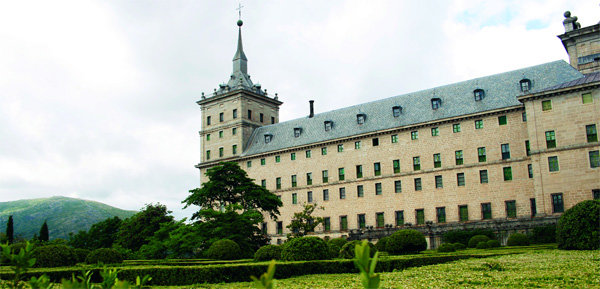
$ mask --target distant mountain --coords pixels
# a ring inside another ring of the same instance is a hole
[[[5,234],[8,217],[13,214],[15,239],[18,236],[28,239],[32,238],[34,234],[38,234],[43,223],[46,219],[48,226],[50,239],[54,239],[59,238],[68,239],[69,232],[76,233],[81,230],[87,230],[94,224],[103,220],[117,216],[122,219],[132,216],[137,211],[129,211],[120,209],[98,202],[79,199],[56,196],[56,197],[36,199],[21,200],[8,202],[0,202],[0,232]]]

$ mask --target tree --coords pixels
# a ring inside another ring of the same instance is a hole
[[[44,242],[48,242],[49,240],[49,232],[48,228],[47,221],[45,221],[42,226],[40,230],[38,240]]]
[[[147,204],[142,210],[131,217],[123,220],[119,228],[115,244],[134,251],[139,250],[141,246],[149,242],[149,238],[153,236],[156,231],[158,231],[163,223],[170,223],[174,221],[174,217],[170,215],[171,211],[168,211],[166,206],[159,203],[155,204]]]
[[[276,219],[279,214],[279,208],[283,204],[277,196],[261,186],[257,185],[252,179],[248,178],[247,173],[239,167],[238,163],[230,162],[224,162],[207,170],[206,175],[209,180],[202,184],[201,188],[197,188],[190,191],[190,195],[183,201],[185,208],[192,205],[200,206],[200,210],[192,215],[191,220],[197,220],[197,225],[207,242],[204,246],[209,246],[214,241],[225,238],[235,241],[241,247],[243,252],[253,251],[266,242],[266,237],[261,232],[257,225],[264,221],[262,213],[268,214],[272,218]]]
[[[123,220],[116,216],[112,218],[109,218],[92,225],[89,231],[80,231],[76,234],[70,234],[68,245],[77,248],[83,248],[91,250],[102,248],[111,248],[116,238]]]
[[[309,232],[313,232],[316,227],[324,222],[324,219],[321,217],[316,217],[312,216],[313,212],[318,208],[316,203],[312,204],[305,204],[303,211],[294,213],[294,215],[289,225],[285,226],[293,232],[288,234],[288,238],[292,238],[301,237],[305,235]],[[323,207],[319,207],[319,209],[323,210]]]
[[[14,241],[14,234],[13,221],[13,217],[14,216],[10,215],[7,222],[6,235],[9,245],[10,243],[11,245]]]

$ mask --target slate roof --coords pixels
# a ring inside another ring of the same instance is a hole
[[[305,117],[262,127],[255,129],[242,156],[246,156],[336,139],[435,120],[488,111],[508,107],[522,105],[516,97],[524,94],[520,89],[519,81],[525,78],[531,80],[532,86],[528,93],[535,93],[563,83],[580,79],[583,75],[564,61],[561,60],[512,71],[479,78],[375,101],[317,114],[312,118]],[[474,89],[484,89],[485,94],[482,101],[474,101]],[[441,99],[441,107],[433,111],[431,101],[432,97]],[[402,106],[402,112],[399,117],[394,117],[391,109],[395,106]],[[366,121],[361,125],[357,124],[357,116],[360,112],[366,115]],[[329,131],[325,131],[324,121],[333,121],[333,128]],[[302,129],[300,137],[294,137],[294,130],[297,126]],[[272,134],[270,143],[265,143],[264,134]]]
[[[544,91],[548,91],[561,89],[591,83],[596,82],[600,82],[600,72],[595,72],[593,73],[585,74],[584,77],[562,83],[558,85],[553,86],[543,90]]]

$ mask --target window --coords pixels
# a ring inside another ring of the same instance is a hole
[[[432,109],[435,110],[436,110],[441,107],[441,99],[439,98],[432,98],[431,101]]]
[[[232,128],[232,135],[236,135],[237,131],[237,128]]]
[[[459,208],[459,221],[464,222],[469,220],[468,213],[468,206],[466,205],[460,205]]]
[[[306,150],[305,153],[306,158],[311,158],[311,150]]]
[[[480,170],[479,172],[480,178],[480,182],[481,184],[488,183],[488,171],[486,170]]]
[[[278,221],[277,224],[277,233],[278,235],[282,235],[283,233],[283,226],[282,221]]]
[[[492,214],[491,203],[483,203],[481,204],[482,218],[483,220],[490,219],[492,218]]]
[[[422,190],[422,185],[421,178],[415,178],[414,181],[415,191],[419,191]]]
[[[276,189],[281,189],[281,177],[277,177],[276,180]]]
[[[357,114],[357,124],[362,125],[360,124],[364,124],[366,117],[366,115],[364,114]]]
[[[510,159],[510,149],[509,144],[501,144],[502,160]]]
[[[529,156],[530,154],[530,144],[529,140],[526,140],[525,143],[526,155]]]
[[[589,155],[590,167],[592,168],[596,168],[600,167],[600,158],[599,151],[597,150],[593,151],[589,151]]]
[[[522,115],[522,121],[525,122],[527,121],[527,116],[526,112],[523,112]]]
[[[337,151],[339,152],[343,152],[343,144],[338,144],[337,147]]]
[[[512,180],[512,168],[510,167],[504,167],[503,170],[503,175],[504,181],[508,181]]]
[[[211,125],[211,116],[207,116],[207,125]]]
[[[290,154],[290,158],[293,162],[293,160],[296,160],[296,153],[292,153]]]
[[[417,140],[418,138],[418,131],[411,131],[411,140]]]
[[[260,161],[260,162],[263,167],[266,163],[266,159],[265,158],[261,158]]]
[[[267,223],[265,222],[263,222],[261,226],[262,226],[261,229],[262,233],[266,235],[267,233]]]
[[[206,159],[209,160],[210,160],[210,155],[211,151],[209,150],[207,150],[206,153]]]
[[[582,102],[583,104],[592,103],[593,101],[592,94],[590,93],[586,93],[582,94]]]
[[[328,189],[324,189],[323,192],[323,201],[328,201],[329,199],[329,191]]]
[[[484,147],[479,147],[478,150],[478,161],[481,162],[486,162],[486,148]]]
[[[246,165],[247,163],[247,168],[250,168],[252,166],[252,162],[251,161],[247,161]]]
[[[416,171],[420,170],[420,157],[413,157],[413,170]]]
[[[308,173],[306,173],[307,183],[307,185],[312,185],[313,181],[312,177],[312,173],[310,172]]]
[[[548,157],[548,164],[549,170],[550,172],[554,172],[559,171],[559,167],[558,158],[557,156],[550,156],[552,157]]]
[[[271,117],[271,124],[274,124],[275,122],[275,117]]]
[[[340,199],[344,199],[346,198],[346,194],[345,189],[346,188],[342,187],[340,188],[339,189],[339,197]]]
[[[395,193],[401,193],[402,191],[402,187],[401,182],[400,180],[396,180],[395,182],[394,180],[394,189]]]
[[[223,138],[224,133],[222,132],[224,131],[220,131],[218,132],[219,138]]]
[[[328,181],[328,170],[323,170],[322,173],[322,181],[323,183],[327,183]]]
[[[264,121],[264,117],[263,113],[260,113],[259,116],[259,121],[262,123]]]
[[[362,198],[360,197],[364,197],[364,190],[363,185],[357,185],[357,197]]]
[[[446,221],[446,216],[445,207],[438,207],[437,209],[436,207],[436,211],[437,221],[439,223],[445,223]]]
[[[297,176],[295,175],[291,175],[291,185],[292,187],[296,187],[297,185]]]
[[[295,128],[294,129],[294,137],[298,138],[299,137],[300,137],[302,130],[301,128],[297,127]]]
[[[425,224],[425,220],[424,209],[417,209],[415,210],[416,218],[416,224],[419,225]]]
[[[528,176],[529,178],[533,178],[533,173],[532,164],[528,164]]]
[[[323,220],[323,224],[324,230],[325,232],[329,232],[331,230],[330,217],[324,217]]]
[[[384,217],[384,213],[383,212],[379,212],[377,213],[376,214],[376,227],[379,228],[383,228],[385,225]]]
[[[402,107],[398,106],[393,106],[395,107],[392,107],[393,112],[393,116],[395,117],[399,117],[402,111]]]
[[[506,213],[506,217],[509,218],[516,218],[516,202],[515,200],[511,200],[509,201],[505,201]]]
[[[225,148],[221,147],[219,149],[219,157],[223,157],[224,155],[224,149]]]
[[[220,113],[219,114],[219,121],[222,122],[224,121],[224,113],[222,112]]]
[[[503,116],[499,116],[498,119],[499,125],[506,125],[507,123],[507,119],[506,115],[501,115]]]
[[[551,100],[545,100],[543,101],[542,102],[542,111],[547,111],[552,109],[552,104]]]
[[[297,204],[297,193],[292,193],[292,204]]]
[[[280,163],[281,159],[282,158],[278,155],[276,156],[275,157],[275,161],[276,163]]]
[[[323,155],[327,155],[327,147],[322,147],[321,150],[321,154]]]
[[[441,156],[438,152],[437,154],[434,154],[433,157],[434,168],[438,168],[441,167]]]
[[[477,101],[481,101],[484,97],[484,90],[480,89],[476,89],[473,91],[474,95],[474,100]]]
[[[398,143],[398,136],[396,133],[395,135],[391,135],[391,143]]]
[[[463,151],[461,150],[457,150],[459,151],[455,151],[455,161],[456,165],[462,165],[463,163]]]
[[[435,128],[431,128],[431,135],[434,136],[439,136],[439,128],[437,127],[433,127]]]
[[[347,231],[348,229],[347,216],[340,216],[340,230],[343,231]]]
[[[435,187],[438,188],[443,188],[443,180],[441,175],[437,175],[436,177],[435,175]]]
[[[483,120],[475,120],[475,129],[482,129],[483,127]]]
[[[588,143],[593,142],[597,142],[598,140],[596,125],[594,124],[590,125],[586,125],[586,131],[587,141]]]
[[[235,154],[233,155],[237,154],[237,145],[232,145],[232,154]]]
[[[564,212],[563,194],[561,193],[551,194],[552,200],[553,213],[560,213]]]
[[[212,135],[208,134],[206,136],[206,140],[209,141],[210,141],[210,136]]]
[[[312,191],[308,191],[307,194],[307,201],[308,203],[312,203],[313,201],[313,196]]]
[[[233,109],[232,116],[233,119],[236,119],[237,117],[237,109]]]
[[[361,229],[367,228],[366,227],[366,219],[365,214],[358,214],[357,217],[358,228]]]
[[[396,226],[400,226],[404,225],[404,214],[402,210],[398,211],[395,211],[395,222]]]
[[[600,189],[593,189],[592,191],[593,199],[595,200],[599,200],[600,198]]]
[[[247,117],[250,121],[252,118],[252,112],[253,111],[249,110],[247,112]]]
[[[265,141],[265,143],[270,143],[272,139],[272,135],[270,134],[266,134],[264,135]]]
[[[536,199],[534,198],[530,198],[530,204],[531,216],[534,217],[536,216],[537,212]]]
[[[557,147],[556,146],[555,132],[553,131],[547,131],[545,132],[546,144],[548,149],[553,148]]]
[[[325,121],[324,123],[325,131],[330,131],[332,129],[333,123],[332,121]]]
[[[357,141],[353,144],[355,144],[355,149],[357,150],[361,148],[361,141]]]
[[[380,176],[381,174],[381,170],[380,163],[378,162],[376,163],[374,163],[374,175],[376,176]]]
[[[453,133],[456,133],[461,132],[461,128],[460,123],[456,123],[458,124],[453,124]]]
[[[373,138],[372,140],[372,144],[373,146],[377,146],[379,145],[379,141],[378,138]]]
[[[457,186],[465,186],[465,178],[464,173],[457,173]]]
[[[531,88],[531,81],[528,79],[523,79],[518,83],[520,84],[520,88],[522,92],[528,92]]]
[[[376,195],[382,195],[382,187],[381,183],[375,183],[375,191]]]
[[[345,180],[345,173],[344,168],[339,168],[338,171],[338,177],[339,181],[341,181]]]
[[[400,173],[400,161],[398,160],[393,160],[393,172],[396,173]]]
[[[362,165],[356,165],[356,177],[358,178],[362,178],[363,176],[363,172]]]

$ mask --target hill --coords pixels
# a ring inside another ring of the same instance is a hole
[[[98,202],[79,199],[56,196],[49,198],[31,199],[6,202],[0,202],[0,232],[5,234],[7,221],[9,216],[13,214],[14,226],[14,235],[29,239],[38,233],[44,221],[46,220],[49,228],[49,233],[50,239],[62,238],[67,239],[70,232],[76,233],[81,230],[88,230],[93,224],[111,217],[116,216],[123,219],[131,216],[137,212],[123,210]]]

